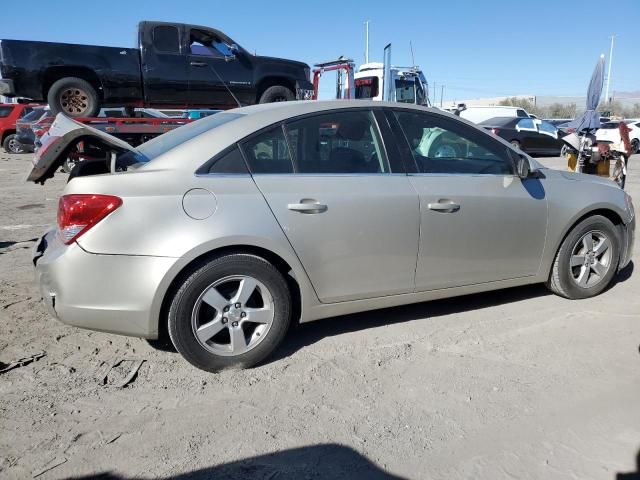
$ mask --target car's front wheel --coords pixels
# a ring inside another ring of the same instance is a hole
[[[5,139],[3,143],[3,147],[6,152],[12,154],[16,154],[24,152],[20,143],[19,143],[15,134],[9,134]]]
[[[178,351],[185,359],[198,368],[212,372],[234,367],[251,367],[262,361],[273,352],[283,339],[289,327],[291,316],[291,296],[286,282],[282,275],[272,264],[257,256],[246,254],[232,254],[215,258],[188,276],[175,294],[170,305],[168,323],[170,338]]]
[[[601,293],[610,283],[616,273],[618,267],[620,251],[619,239],[612,221],[598,214],[581,221],[566,237],[557,253],[547,285],[555,293],[568,299],[580,299],[592,297]]]

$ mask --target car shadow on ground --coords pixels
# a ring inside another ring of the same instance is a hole
[[[444,299],[364,312],[325,319],[298,325],[289,333],[282,344],[266,363],[270,363],[290,356],[296,352],[325,338],[377,327],[422,319],[426,319],[477,310],[514,302],[551,295],[550,291],[542,284],[536,284]]]
[[[326,479],[341,478],[355,480],[399,480],[403,478],[388,473],[351,448],[336,444],[320,444],[267,454],[177,475],[156,478],[179,480],[221,479],[230,480],[243,480],[247,479],[264,480],[295,480],[307,478]],[[111,480],[130,480],[143,477],[126,477],[111,473],[102,473],[79,477],[66,477],[78,480],[92,479]]]

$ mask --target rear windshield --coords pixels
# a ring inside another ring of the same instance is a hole
[[[14,108],[15,107],[9,106],[2,106],[4,107],[0,107],[0,118],[3,118],[8,117]]]
[[[137,163],[146,163],[179,145],[203,133],[244,116],[243,114],[231,113],[219,113],[180,127],[167,133],[161,135],[137,147],[137,154],[135,159]]]

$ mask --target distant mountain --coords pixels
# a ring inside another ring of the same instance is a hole
[[[638,91],[623,92],[617,91],[614,92],[614,98],[618,99],[627,98],[640,98],[640,90],[636,90]]]

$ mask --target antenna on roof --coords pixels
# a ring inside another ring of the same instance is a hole
[[[413,49],[412,42],[410,39],[410,49],[412,60],[412,67],[415,68],[416,66],[414,55],[414,51]]]

